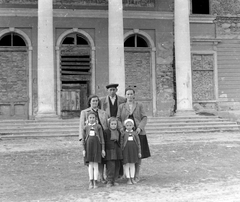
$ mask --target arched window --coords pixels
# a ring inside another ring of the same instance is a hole
[[[84,46],[89,45],[87,40],[83,37],[81,35],[74,33],[72,34],[70,34],[66,36],[63,40],[62,44],[65,45],[81,45],[79,46],[83,45]]]
[[[137,34],[133,34],[135,35],[132,35],[126,39],[124,43],[124,47],[148,47],[148,44],[145,39],[141,36]]]
[[[0,40],[0,46],[26,46],[26,44],[22,37],[19,35],[13,32],[12,33],[8,33],[8,34],[1,37]]]

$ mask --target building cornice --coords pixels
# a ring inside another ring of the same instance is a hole
[[[86,18],[108,18],[108,11],[106,10],[82,10],[62,9],[54,9],[53,12],[53,16],[56,17],[67,17]],[[123,13],[123,17],[127,19],[162,19],[173,20],[173,13],[171,12],[166,12],[146,11],[124,11]],[[4,8],[0,9],[0,16],[3,17],[37,17],[38,10],[36,9],[22,8]]]

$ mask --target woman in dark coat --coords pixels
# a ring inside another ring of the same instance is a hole
[[[143,106],[142,103],[135,101],[135,90],[131,88],[126,88],[125,91],[125,96],[127,100],[127,102],[120,105],[119,105],[117,117],[118,118],[120,127],[122,133],[124,130],[124,121],[127,119],[132,119],[134,122],[135,129],[137,133],[139,136],[141,147],[141,158],[137,164],[136,162],[135,180],[137,183],[140,179],[139,176],[141,161],[141,159],[150,157],[151,156],[150,152],[147,138],[146,134],[145,127],[147,123],[147,117]]]

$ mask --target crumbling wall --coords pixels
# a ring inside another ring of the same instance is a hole
[[[212,0],[211,3],[211,14],[214,15],[223,16],[240,15],[240,0]]]
[[[160,37],[160,41],[157,44],[156,49],[157,47],[156,53],[157,51],[156,57],[157,55],[156,64],[156,82],[157,90],[156,88],[157,94],[157,115],[160,116],[169,116],[173,115],[175,108],[175,93],[174,80],[175,80],[174,76],[173,59],[173,36],[171,33],[165,34],[167,33],[163,33]]]

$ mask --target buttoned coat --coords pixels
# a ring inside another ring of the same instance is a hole
[[[133,137],[133,140],[137,145],[139,153],[141,153],[141,147],[140,140],[136,132],[136,131],[131,132],[127,132],[125,131],[123,135],[121,137],[121,146],[122,150],[124,149],[128,141],[129,135],[129,133],[131,133]]]
[[[110,117],[110,109],[109,96],[104,97],[100,98],[100,108],[105,111],[106,111],[106,112],[108,116],[109,119]],[[117,97],[117,106],[119,106],[121,104],[126,102],[126,98],[116,95]]]
[[[145,127],[147,123],[147,117],[143,106],[142,103],[136,101],[134,102],[133,103],[133,110],[132,115],[133,113],[134,120],[136,124],[136,127],[141,129],[140,135],[146,135]],[[119,104],[117,118],[118,118],[121,131],[122,131],[124,127],[123,125],[125,120],[128,119],[129,115],[131,115],[131,112],[128,103],[124,103],[120,105]]]
[[[105,143],[103,133],[102,127],[98,124],[96,124],[92,126],[86,125],[84,126],[82,139],[82,144],[85,151],[86,149],[86,144],[88,137],[89,139],[90,129],[93,128],[95,133],[95,134],[98,138],[100,145],[101,143],[102,149],[103,150],[105,150]]]
[[[79,130],[79,138],[80,142],[82,140],[84,127],[87,123],[87,114],[91,111],[93,111],[91,107],[81,111],[80,117]],[[107,121],[108,117],[106,112],[100,109],[98,109],[98,113],[101,124],[103,128],[103,130],[107,129],[108,128],[108,124]]]

